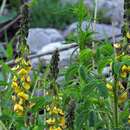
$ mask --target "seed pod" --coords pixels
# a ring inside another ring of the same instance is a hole
[[[51,79],[52,79],[56,80],[58,76],[59,70],[58,63],[59,65],[59,53],[58,49],[56,49],[53,54],[50,65],[50,73]]]
[[[69,128],[73,130],[74,128],[74,123],[75,111],[76,105],[75,100],[71,99],[68,106],[68,109],[66,117],[66,122],[67,128]]]

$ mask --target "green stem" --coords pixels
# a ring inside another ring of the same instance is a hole
[[[113,89],[114,97],[114,115],[115,123],[115,127],[118,128],[118,100],[117,87],[117,78],[115,76]]]
[[[0,10],[0,16],[1,16],[6,5],[6,1],[8,0],[3,0]]]

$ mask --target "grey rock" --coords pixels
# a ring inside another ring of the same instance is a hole
[[[116,27],[112,27],[111,25],[100,24],[96,24],[96,34],[94,36],[97,40],[104,39],[110,37],[112,37],[113,33],[116,35],[120,35],[121,33],[121,29]],[[66,38],[69,34],[74,33],[75,33],[75,36],[77,32],[77,28],[78,22],[74,22],[76,23],[72,23],[63,33],[63,36]],[[82,29],[84,32],[87,28],[89,23],[85,21],[82,23]],[[94,23],[91,23],[90,30],[92,31],[94,27]]]
[[[111,70],[110,66],[106,66],[103,70],[102,73],[105,77],[109,77],[111,74]]]
[[[60,51],[59,55],[60,53],[60,59],[59,66],[60,68],[64,67],[68,65],[75,60],[76,55],[77,57],[78,49],[76,52],[75,49],[77,48],[73,47],[75,48],[66,49],[68,50]],[[49,51],[53,51],[52,52],[56,49],[62,49],[66,47],[69,47],[73,44],[77,44],[75,43],[67,44],[63,44],[63,42],[54,42],[56,43],[51,43],[45,46],[43,46],[41,50],[38,50],[40,51],[36,54],[41,54],[45,53]],[[43,57],[40,58],[42,59],[47,62],[46,63],[46,64],[50,63],[50,62],[52,55],[47,55]],[[35,64],[35,67],[37,63],[38,65],[38,59],[32,59],[32,64]],[[71,61],[70,59],[71,57]]]
[[[61,86],[63,86],[63,82],[65,81],[65,76],[59,76],[57,79],[57,83]]]
[[[123,17],[123,8],[124,0],[98,0],[98,10],[106,10],[104,13],[104,18],[109,18],[111,19],[111,23],[112,21],[116,26],[120,26],[122,25]],[[95,8],[92,0],[85,0],[85,4],[91,8],[92,9],[94,9]]]
[[[123,19],[123,8],[124,0],[97,0],[97,4],[98,10],[99,12],[99,10],[104,11],[104,18],[110,18],[111,20],[112,23],[113,21],[116,26],[121,26]],[[87,7],[93,10],[94,10],[95,6],[94,8],[94,1],[96,0],[84,0],[84,2],[86,6]],[[72,4],[77,2],[80,0],[60,0],[64,3],[72,3]]]
[[[64,39],[62,35],[61,36],[60,32],[55,29],[47,28],[48,29],[38,28],[33,28],[29,30],[29,34],[27,40],[29,44],[30,48],[32,52],[36,52],[44,46],[50,43],[59,41],[63,41]]]
[[[44,90],[42,89],[36,89],[36,92],[35,90],[34,95],[38,97],[43,96],[44,96]]]

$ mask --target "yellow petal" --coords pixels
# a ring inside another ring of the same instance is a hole
[[[12,97],[13,102],[16,102],[16,96],[14,94]]]
[[[17,81],[17,77],[15,75],[13,78],[14,83],[15,82]]]
[[[28,100],[29,96],[25,93],[23,92],[19,92],[18,95],[19,97],[25,100]]]
[[[113,88],[111,84],[109,83],[107,83],[106,86],[109,91],[113,91]]]
[[[124,92],[124,93],[120,95],[118,101],[119,99],[119,104],[123,103],[127,100],[128,96],[127,92]]]
[[[18,64],[17,66],[16,66],[11,69],[12,71],[16,71],[20,68]]]
[[[13,87],[13,88],[18,86],[17,82],[15,82],[13,81],[11,86]]]
[[[18,73],[20,75],[24,75],[28,74],[27,70],[26,70],[22,68]]]
[[[58,128],[54,128],[54,130],[62,130],[59,126]]]
[[[121,69],[122,72],[127,72],[128,68],[126,65],[123,65]]]
[[[27,83],[25,82],[23,87],[27,90],[31,89],[30,88],[30,83]]]
[[[30,82],[31,81],[30,76],[27,76],[26,79],[27,82]]]
[[[55,118],[51,118],[47,120],[46,121],[48,125],[54,125],[56,121]]]
[[[116,43],[115,45],[114,43],[114,47],[117,49],[120,49],[121,48],[121,44],[120,43]]]
[[[126,78],[127,76],[127,72],[121,72],[120,76],[123,78]]]
[[[130,33],[128,31],[126,35],[129,40],[130,38]]]
[[[130,66],[127,67],[128,72],[130,72]]]
[[[24,103],[23,99],[20,99],[19,103],[18,104],[22,105]]]
[[[24,109],[22,108],[24,107],[19,104],[15,104],[14,109],[14,111],[23,111]]]
[[[65,122],[65,118],[63,117],[61,117],[60,124],[60,125],[63,129],[66,128]]]
[[[130,125],[130,114],[128,117],[128,122]]]

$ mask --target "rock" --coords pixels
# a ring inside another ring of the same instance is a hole
[[[95,33],[96,40],[104,39],[108,37],[112,37],[114,31],[115,36],[116,35],[120,35],[121,33],[121,29],[114,27],[114,28],[110,25],[100,24],[96,24],[96,35]],[[69,34],[74,33],[75,33],[76,36],[78,22],[76,22],[72,24],[63,32],[63,36],[66,38]],[[82,30],[85,31],[88,25],[88,22],[84,21],[82,24]],[[90,27],[91,32],[92,31],[94,26],[94,23],[92,23]]]
[[[50,43],[59,41],[63,41],[64,39],[62,35],[61,36],[60,32],[55,29],[47,28],[48,29],[38,28],[33,28],[29,30],[29,34],[27,40],[29,44],[30,48],[32,52],[37,52],[44,46]]]
[[[107,78],[111,76],[111,70],[110,66],[107,66],[103,69],[102,73],[106,78],[107,76]]]
[[[77,54],[76,47],[75,47],[62,51],[60,51],[60,59],[59,66],[60,68],[68,65],[75,60],[75,58]],[[54,42],[56,43],[51,43],[43,47],[42,48],[37,54],[41,54],[45,53],[49,51],[53,51],[52,52],[56,49],[62,49],[67,47],[68,48],[71,46],[77,44],[75,43],[67,44],[63,44],[63,42]],[[46,64],[50,63],[50,62],[52,55],[47,55],[42,58],[46,61]],[[36,63],[37,65],[39,61],[38,60],[38,59],[32,59],[32,64],[35,64],[36,67]],[[71,61],[70,59],[71,57]]]
[[[112,22],[114,22],[116,26],[121,26],[123,19],[123,8],[124,0],[97,0],[98,11],[102,11],[104,12],[103,17],[107,19],[109,18],[111,21]],[[89,9],[93,10],[95,9],[94,5],[94,1],[92,0],[84,0],[84,2],[87,8],[91,8]],[[72,4],[77,2],[80,0],[61,0],[63,4],[64,3],[72,3]]]
[[[63,75],[61,76],[59,76],[56,81],[57,81],[58,85],[62,87],[65,80],[65,76]]]
[[[34,95],[38,97],[43,96],[44,96],[44,90],[42,89],[36,89],[36,90],[34,94]]]
[[[121,26],[123,19],[123,8],[124,0],[100,0],[100,2],[98,2],[98,10],[103,11],[104,11],[104,18],[109,18],[111,21],[112,22],[117,26],[121,27]],[[94,9],[95,8],[92,0],[85,0],[85,4],[91,8],[92,9]]]

